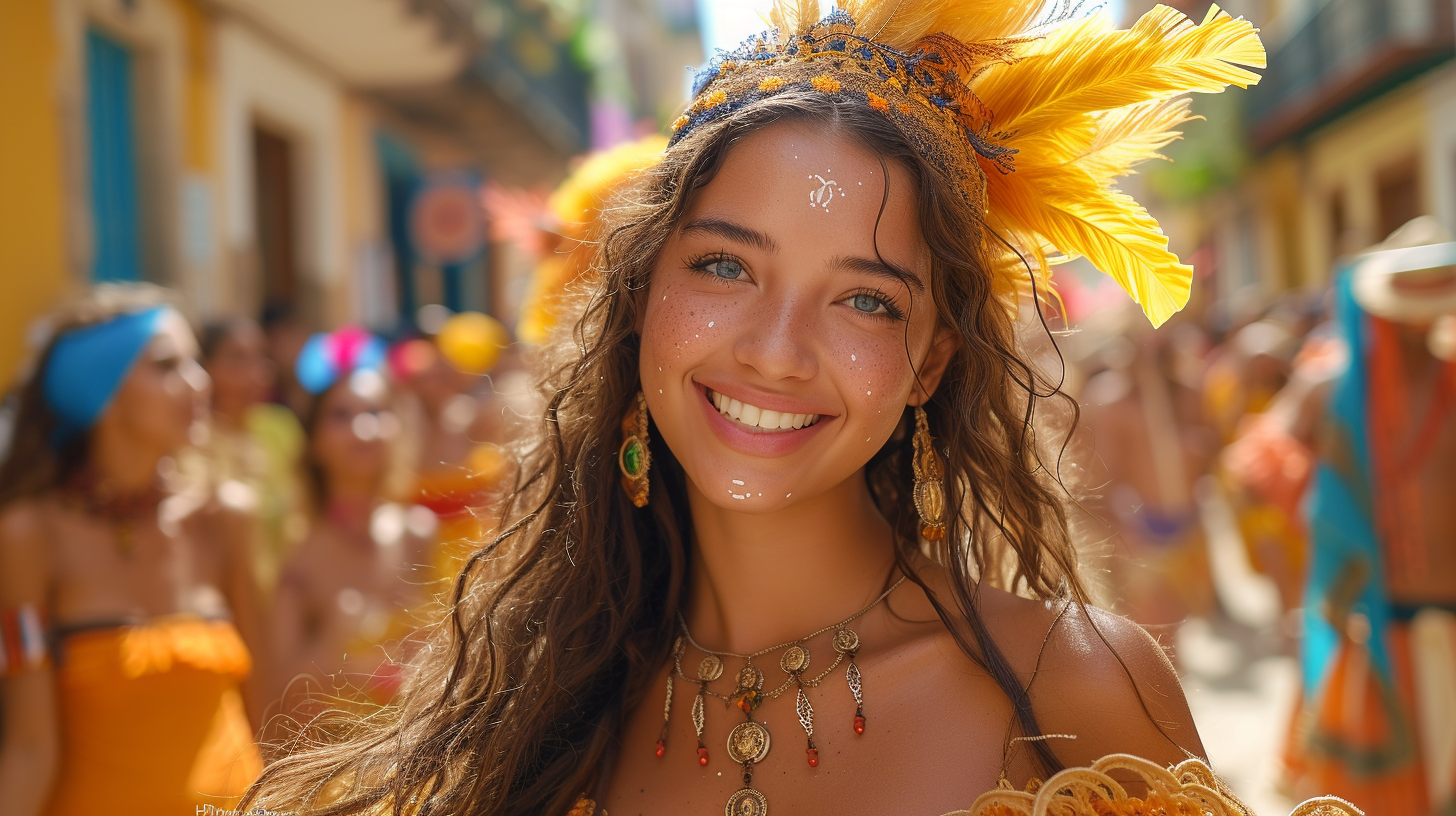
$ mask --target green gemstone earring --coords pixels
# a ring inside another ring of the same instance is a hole
[[[622,422],[624,439],[619,449],[618,462],[622,477],[622,486],[634,505],[639,508],[646,506],[648,502],[649,481],[648,476],[651,460],[648,444],[648,411],[644,392],[638,391],[635,408]]]

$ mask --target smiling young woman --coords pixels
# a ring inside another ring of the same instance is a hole
[[[523,814],[660,813],[941,814],[974,805],[977,814],[1031,813],[1035,796],[1008,788],[1119,753],[1145,757],[1104,762],[1039,796],[1078,790],[1083,814],[1112,796],[1108,774],[1132,772],[1149,796],[1201,796],[1235,813],[1202,764],[1162,770],[1203,752],[1174,673],[1157,645],[1136,626],[1090,607],[1069,531],[1048,416],[1076,410],[1020,356],[1014,317],[1020,295],[1043,295],[1048,253],[1086,254],[1120,279],[1158,323],[1186,302],[1188,276],[1146,215],[1109,183],[1166,141],[1187,110],[1174,96],[1257,78],[1236,65],[1263,64],[1253,27],[1213,11],[1201,27],[1164,8],[1122,33],[1101,18],[1033,28],[1040,4],[998,0],[862,2],[819,18],[816,2],[776,7],[778,29],[719,59],[703,77],[665,152],[611,211],[592,271],[560,305],[564,326],[542,355],[546,415],[528,441],[500,534],[461,574],[451,617],[392,714],[280,761],[266,771],[249,804],[314,813]]]

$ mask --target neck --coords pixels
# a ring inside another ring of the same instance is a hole
[[[108,491],[122,495],[137,495],[150,490],[156,483],[159,463],[164,453],[149,449],[130,435],[112,432],[109,428],[98,426],[92,438],[89,463],[97,479]]]
[[[696,640],[708,648],[748,653],[799,637],[852,615],[880,595],[894,562],[892,528],[875,507],[861,473],[857,473],[833,490],[774,513],[754,514],[727,510],[710,502],[696,487],[689,483],[690,505],[694,522],[694,558],[685,616]]]
[[[222,401],[214,400],[212,418],[215,426],[229,432],[237,432],[243,428],[243,418],[249,406],[228,404]]]
[[[375,505],[374,495],[332,493],[325,509],[325,515],[330,522],[340,529],[355,532],[368,530]]]
[[[379,496],[377,480],[370,478],[359,478],[351,474],[331,474],[328,479],[327,494],[330,505],[371,507]]]

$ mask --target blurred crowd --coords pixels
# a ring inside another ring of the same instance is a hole
[[[105,807],[134,791],[145,803],[165,792],[203,791],[218,795],[198,801],[223,806],[255,777],[270,745],[283,746],[323,707],[376,706],[390,700],[423,629],[440,618],[462,562],[490,532],[489,499],[506,475],[500,446],[515,414],[531,411],[520,363],[501,324],[484,314],[425,310],[423,333],[390,343],[356,326],[313,335],[285,312],[189,327],[168,291],[145,285],[103,285],[52,317],[52,338],[4,407],[9,439],[0,472],[0,539],[6,543],[0,676],[32,705],[6,708],[0,722],[0,783],[8,812],[74,812]]]
[[[1080,400],[1085,446],[1075,449],[1083,459],[1087,541],[1106,541],[1105,599],[1109,604],[1157,632],[1193,618],[1230,620],[1212,551],[1217,537],[1233,541],[1247,572],[1262,574],[1278,593],[1275,642],[1299,662],[1298,699],[1283,723],[1268,723],[1267,738],[1281,762],[1280,783],[1293,801],[1328,792],[1350,799],[1372,814],[1445,814],[1456,804],[1456,502],[1456,243],[1439,222],[1427,216],[1410,222],[1380,244],[1338,262],[1328,289],[1291,293],[1243,315],[1191,310],[1155,333],[1111,299],[1069,277],[1061,288],[1071,330],[1059,344],[1068,364],[1068,387]]]

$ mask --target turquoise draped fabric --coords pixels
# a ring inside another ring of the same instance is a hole
[[[1325,415],[1326,427],[1307,504],[1310,527],[1311,561],[1305,596],[1302,678],[1306,700],[1317,694],[1340,643],[1340,633],[1326,620],[1327,605],[1350,569],[1362,569],[1365,578],[1351,611],[1366,615],[1371,625],[1370,653],[1375,667],[1387,684],[1391,679],[1391,661],[1385,634],[1391,621],[1390,605],[1385,593],[1384,564],[1375,525],[1367,395],[1367,363],[1372,337],[1368,317],[1353,300],[1350,266],[1336,270],[1336,319],[1340,334],[1350,349],[1348,370],[1336,381]]]

